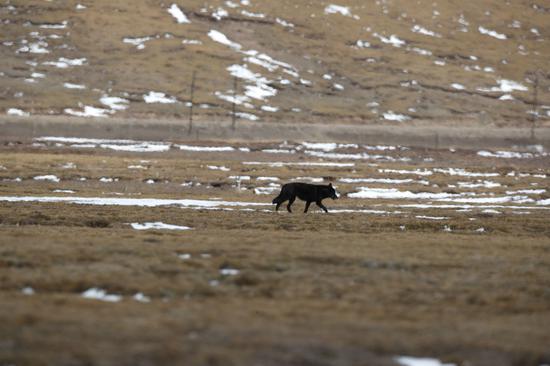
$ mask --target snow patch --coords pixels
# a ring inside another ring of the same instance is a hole
[[[55,61],[51,61],[43,62],[42,65],[50,66],[54,66],[58,68],[67,68],[71,66],[81,66],[85,64],[87,60],[86,58],[70,59],[62,57]]]
[[[145,48],[145,44],[144,43],[152,39],[152,37],[148,36],[144,37],[133,38],[127,37],[123,38],[123,43],[131,44],[135,46],[140,50]]]
[[[478,30],[481,34],[483,34],[496,38],[500,40],[506,40],[507,38],[508,37],[504,34],[499,33],[493,30],[488,29],[481,26],[480,27],[479,25]]]
[[[407,48],[407,50],[412,50],[412,51],[424,56],[431,56],[432,54],[432,52],[428,50],[422,49],[417,47],[413,47],[411,48]]]
[[[274,96],[277,94],[277,90],[267,85],[272,82],[261,75],[251,71],[245,66],[234,64],[227,68],[231,75],[244,80],[255,85],[249,85],[245,86],[246,91],[245,95],[251,98],[262,100],[266,99],[265,98]]]
[[[309,149],[328,151],[331,151],[336,149],[338,144],[334,143],[314,143],[302,142],[302,145]]]
[[[90,288],[81,294],[82,297],[88,299],[92,299],[109,302],[118,302],[122,300],[122,296],[121,295],[113,294],[108,294],[105,290],[98,288]]]
[[[297,177],[290,179],[293,181],[308,181],[312,183],[321,183],[325,180],[323,178],[313,177]]]
[[[261,177],[257,177],[256,180],[261,181],[278,181],[281,179],[277,177],[269,177],[259,176]]]
[[[100,144],[99,147],[101,148],[114,150],[118,151],[139,152],[162,152],[170,150],[170,145],[157,142],[141,142],[143,143],[127,144],[120,144],[122,145],[114,144]],[[77,145],[73,147],[78,147]]]
[[[378,188],[360,187],[358,192],[349,193],[348,196],[352,198],[379,199],[425,199],[429,200],[444,199],[454,198],[459,196],[458,194],[442,193],[437,193],[423,192],[415,193],[408,191],[401,191],[397,189],[391,188],[390,189],[384,188]]]
[[[282,19],[277,17],[276,20],[276,22],[284,27],[294,28],[294,24],[291,23]]]
[[[499,176],[499,173],[493,173],[475,172],[471,172],[464,170],[466,169],[458,168],[435,168],[434,167],[433,172],[441,173],[453,176],[459,176],[482,177],[494,177]]]
[[[176,4],[172,4],[167,10],[176,20],[178,24],[181,24],[190,23],[189,19],[187,17],[180,8]]]
[[[109,116],[107,115],[113,112],[111,111],[106,109],[94,107],[92,106],[83,106],[83,110],[81,111],[76,110],[69,108],[64,109],[64,113],[75,116],[82,117],[92,117],[105,118]]]
[[[437,359],[433,358],[424,358],[405,356],[394,357],[394,359],[397,363],[404,366],[457,366],[453,363],[443,363]]]
[[[510,191],[506,191],[506,194],[510,195],[517,194],[535,195],[539,195],[545,193],[546,191],[546,189],[522,189],[520,190]]]
[[[195,45],[202,45],[202,41],[198,40],[188,39],[184,39],[183,41],[182,39],[182,44]]]
[[[419,25],[414,25],[411,30],[412,32],[421,34],[429,36],[441,38],[441,35],[435,32],[429,30]]]
[[[111,97],[107,95],[103,95],[100,99],[99,101],[103,104],[107,106],[112,110],[124,110],[128,108],[129,101],[126,99],[118,97]]]
[[[154,103],[169,104],[176,103],[177,101],[178,100],[174,97],[170,97],[165,94],[166,93],[160,92],[151,91],[147,94],[142,96],[146,104],[147,103]]]
[[[31,296],[29,295],[34,295],[35,293],[34,289],[31,287],[28,286],[21,289],[21,293],[24,295]]]
[[[64,193],[73,194],[76,192],[72,190],[61,189],[57,189],[52,191],[54,192],[52,193]]]
[[[340,14],[344,16],[348,16],[351,17],[352,15],[351,11],[350,11],[349,7],[331,4],[331,5],[326,6],[324,10],[325,14]]]
[[[157,230],[189,230],[192,228],[185,226],[181,226],[169,224],[166,224],[162,222],[147,222],[143,223],[130,223],[131,227],[136,230],[148,230],[152,229]]]
[[[205,200],[181,199],[130,198],[93,197],[71,197],[49,196],[0,196],[0,201],[9,202],[30,202],[53,203],[64,203],[88,205],[111,206],[134,206],[143,207],[178,206],[186,208],[216,208],[224,206],[232,207],[261,206],[266,206],[262,203],[231,201]]]
[[[144,303],[148,303],[151,301],[150,297],[147,296],[140,292],[134,294],[133,299],[136,301]]]
[[[371,45],[368,41],[358,40],[357,40],[355,45],[359,48],[369,48]]]
[[[486,181],[478,181],[477,183],[471,182],[457,182],[458,186],[461,188],[494,188],[499,187],[502,185],[501,184],[497,182],[490,181],[484,180]]]
[[[230,168],[228,168],[224,166],[219,166],[207,165],[207,168],[211,170],[229,171],[230,171]]]
[[[26,117],[30,116],[30,113],[29,113],[17,108],[10,108],[5,112],[9,115],[16,116]]]
[[[239,274],[240,272],[240,270],[231,268],[223,268],[219,270],[220,274],[224,276],[234,276]]]
[[[228,16],[229,14],[226,10],[220,7],[219,7],[212,13],[212,17],[218,21],[219,21],[223,18]]]
[[[424,180],[402,179],[380,178],[341,178],[337,181],[344,183],[352,184],[359,183],[369,183],[392,184],[412,184],[416,183],[426,185],[430,183]]]
[[[230,41],[224,34],[216,30],[210,30],[208,34],[209,37],[216,42],[226,45],[234,49],[239,50],[243,47],[240,44]]]
[[[248,181],[252,178],[249,176],[230,176],[227,178],[235,180],[242,181],[246,180]]]
[[[282,154],[292,154],[296,153],[296,150],[282,149],[264,149],[261,151],[265,153]]]
[[[529,91],[528,87],[522,84],[512,80],[502,79],[497,80],[498,86],[489,88],[478,88],[477,91],[488,92],[498,92],[509,93],[515,91]]]
[[[358,160],[362,159],[369,160],[375,160],[398,161],[410,161],[410,158],[404,157],[399,157],[395,158],[391,156],[385,155],[374,155],[366,153],[349,154],[339,153],[334,153],[318,151],[314,151],[306,150],[304,153],[307,155],[315,156],[320,158],[335,159],[343,159]]]
[[[493,152],[482,150],[477,152],[477,155],[484,157],[504,158],[507,159],[515,158],[517,159],[528,158],[532,158],[535,156],[531,153],[512,152],[510,151],[499,151]]]
[[[424,169],[424,170],[417,169],[415,170],[405,170],[385,169],[378,169],[378,172],[383,173],[405,174],[417,175],[424,176],[429,176],[433,174],[433,172],[429,170]]]
[[[266,165],[272,167],[296,166],[300,166],[333,167],[354,167],[356,163],[344,163],[322,162],[243,162],[243,165]]]
[[[57,176],[53,175],[40,175],[42,176],[37,176],[33,177],[34,180],[41,181],[46,181],[57,182],[55,183],[60,182],[60,180]]]
[[[377,33],[375,33],[372,35],[376,38],[380,39],[383,43],[390,44],[393,46],[398,48],[406,44],[406,42],[400,39],[395,35],[392,34],[389,38],[381,35]]]
[[[65,20],[60,23],[53,23],[43,24],[39,25],[39,28],[46,29],[64,29],[67,27],[68,23],[69,22]]]
[[[265,14],[259,13],[253,13],[242,9],[241,14],[248,17],[257,18],[264,18],[266,17]]]
[[[441,217],[427,216],[419,215],[414,217],[417,217],[415,218],[430,220],[447,220],[450,218],[448,217]]]
[[[224,152],[233,151],[236,149],[230,146],[204,146],[182,145],[174,145],[174,147],[178,148],[181,150],[187,151],[202,152]]]
[[[278,112],[280,108],[267,105],[263,105],[261,108],[261,110],[268,112]]]
[[[44,48],[48,46],[47,42],[41,41],[40,42],[32,43],[24,46],[20,48],[15,52],[20,53],[26,53],[45,54],[51,52],[46,48]]]
[[[86,87],[85,85],[69,83],[64,83],[63,86],[68,89],[86,89]]]
[[[237,112],[235,115],[239,118],[248,119],[246,120],[254,121],[258,121],[259,119],[260,118],[255,115],[250,113],[241,112]]]
[[[271,183],[271,186],[267,187],[260,187],[254,188],[254,193],[258,195],[269,195],[275,193],[280,187],[280,185]]]
[[[393,112],[394,111],[389,111],[385,113],[383,113],[384,120],[385,118],[387,120],[401,122],[406,121],[411,119],[410,117],[402,114],[398,114]]]

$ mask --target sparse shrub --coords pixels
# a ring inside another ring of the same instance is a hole
[[[255,286],[259,284],[261,282],[259,278],[253,274],[249,273],[243,273],[235,278],[235,284],[239,286]]]

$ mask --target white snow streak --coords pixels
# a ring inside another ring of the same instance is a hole
[[[98,288],[91,288],[81,294],[82,298],[92,299],[109,302],[118,302],[122,300],[122,296],[121,295],[113,294],[108,294],[105,290]]]
[[[506,40],[507,38],[508,37],[504,34],[499,33],[493,30],[488,29],[481,26],[480,27],[479,25],[478,30],[481,34],[483,34],[496,38],[500,40]]]
[[[182,11],[176,4],[172,4],[170,8],[167,10],[176,20],[178,24],[190,23],[189,19],[187,17]]]
[[[180,226],[176,225],[166,224],[162,222],[146,222],[144,223],[130,223],[130,224],[133,229],[140,230],[147,230],[151,229],[158,230],[189,230],[192,228],[185,226]]]

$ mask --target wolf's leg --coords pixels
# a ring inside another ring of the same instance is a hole
[[[316,204],[327,213],[328,213],[328,212],[327,208],[323,205],[321,201],[317,201]]]
[[[273,200],[273,203],[276,203],[276,211],[278,211],[279,207],[286,201],[287,201],[286,195],[283,194],[283,192],[281,192],[278,197]]]
[[[304,213],[308,213],[307,212],[311,203],[311,201],[307,201],[305,207]]]
[[[295,196],[290,198],[288,204],[287,203],[287,208],[288,212],[292,213],[291,209],[291,206],[294,202],[296,198]]]

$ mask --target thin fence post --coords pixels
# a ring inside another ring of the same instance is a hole
[[[189,135],[191,135],[193,126],[193,113],[194,97],[195,79],[196,75],[196,71],[193,71],[192,76],[191,87],[189,113],[188,134]]]
[[[232,113],[232,125],[231,127],[234,131],[236,124],[236,102],[237,82],[237,77],[234,77],[233,84],[233,94]]]
[[[535,140],[535,129],[536,123],[538,116],[538,100],[539,78],[539,74],[538,69],[535,73],[534,77],[533,96],[533,110],[531,116],[531,140]]]

